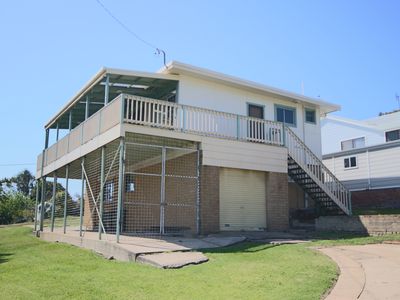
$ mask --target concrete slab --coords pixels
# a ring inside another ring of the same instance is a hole
[[[109,234],[102,236],[102,240],[98,240],[98,232],[85,232],[83,237],[79,237],[79,231],[68,228],[66,235],[60,228],[56,228],[53,233],[47,229],[40,233],[40,238],[47,241],[68,243],[76,246],[92,250],[109,259],[115,259],[123,261],[136,261],[140,255],[177,252],[175,261],[175,255],[170,254],[166,256],[161,256],[162,258],[169,257],[172,259],[172,265],[195,264],[200,257],[193,257],[191,262],[189,256],[183,255],[185,251],[223,247],[244,241],[246,238],[242,236],[215,237],[197,238],[188,238],[170,237],[154,238],[136,237],[121,235],[119,244],[116,241],[115,235]],[[181,262],[177,259],[181,255]],[[204,256],[201,261],[205,261]]]
[[[203,253],[199,252],[166,252],[168,253],[148,254],[142,254],[137,257],[137,262],[151,265],[159,268],[170,269],[174,269],[183,267],[189,265],[198,264],[203,263],[208,261],[208,259]]]

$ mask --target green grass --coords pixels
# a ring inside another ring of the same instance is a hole
[[[376,208],[374,209],[353,209],[353,215],[379,215],[396,214],[400,214],[400,208],[396,209],[397,208]]]
[[[381,243],[385,241],[400,241],[400,234],[388,234],[384,235],[370,236],[366,234],[343,233],[335,232],[316,232],[312,237],[312,243],[309,244],[312,246],[329,246],[352,245],[360,245]]]
[[[337,276],[337,266],[327,257],[303,245],[289,245],[275,246],[253,243],[244,243],[230,247],[206,251],[210,261],[197,266],[191,266],[176,270],[162,270],[144,265],[106,260],[89,251],[65,244],[44,242],[32,236],[30,228],[14,226],[0,228],[0,283],[1,299],[150,299],[320,299],[321,295],[331,286]]]

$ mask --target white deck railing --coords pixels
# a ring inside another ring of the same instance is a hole
[[[125,98],[124,117],[124,121],[130,123],[144,125],[161,128],[166,128],[184,132],[198,134],[213,137],[278,145],[283,145],[283,127],[282,123],[254,118],[185,105],[178,104],[165,101],[124,94],[120,96]]]
[[[287,147],[289,156],[300,166],[339,207],[347,214],[351,214],[351,194],[347,189],[332,173],[322,162],[303,142],[291,129],[285,126],[285,146]]]

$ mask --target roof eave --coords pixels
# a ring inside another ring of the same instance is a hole
[[[325,114],[337,111],[341,109],[341,106],[318,99],[313,98],[276,88],[232,76],[201,68],[175,61],[172,61],[156,72],[164,74],[184,73],[188,73],[200,77],[217,80],[225,83],[229,83],[233,85],[240,86],[264,93],[267,93],[279,96],[306,104],[320,107],[321,114]]]

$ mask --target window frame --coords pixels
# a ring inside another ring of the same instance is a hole
[[[360,149],[366,147],[366,136],[361,136],[357,137],[343,140],[340,140],[340,147],[341,151],[347,151],[355,149]],[[357,148],[353,147],[354,144],[354,140],[361,139],[363,138],[364,140],[364,146],[362,147]],[[349,142],[347,141],[352,141],[352,147],[353,148],[344,150],[342,146],[343,144],[343,142]]]
[[[343,158],[343,166],[344,170],[358,169],[356,168],[360,167],[358,165],[358,159],[356,155],[349,155],[351,156],[347,156]],[[351,158],[355,158],[355,166],[351,166]],[[346,165],[345,162],[347,158],[349,161],[349,167],[344,166]]]
[[[387,130],[384,132],[385,136],[385,142],[388,143],[398,141],[400,140],[400,128],[398,128],[396,129]],[[389,141],[387,139],[387,133],[391,132],[395,132],[395,131],[399,132],[399,139],[397,139]]]
[[[278,104],[274,104],[275,120],[275,121],[284,123],[286,125],[292,127],[297,127],[297,108],[295,107],[287,106]],[[278,120],[278,108],[292,111],[294,115],[293,114],[293,119],[294,123],[287,123],[286,121],[282,121],[284,122]]]
[[[316,109],[312,108],[305,107],[304,110],[304,119],[305,123],[316,125],[317,123]],[[314,119],[313,123],[312,121],[307,121],[307,112],[313,112],[314,114]]]
[[[114,201],[113,197],[115,190],[114,191],[115,186],[114,181],[110,180],[111,181],[106,181],[104,185],[103,192],[103,202],[106,203],[111,203]]]
[[[249,115],[250,111],[250,106],[254,106],[262,109],[262,118],[259,119],[265,120],[265,105],[251,102],[246,102],[247,110],[247,116],[250,117],[255,118],[257,117],[253,117]]]

